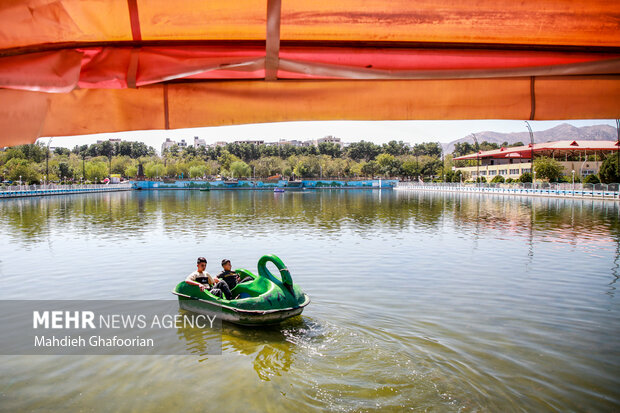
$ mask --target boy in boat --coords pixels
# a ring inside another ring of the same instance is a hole
[[[213,279],[210,274],[206,270],[207,260],[203,257],[199,257],[197,260],[197,270],[188,275],[185,281],[188,284],[200,286],[201,291],[208,290],[214,295],[221,298],[223,296],[229,301],[231,298],[231,293],[228,285],[225,281],[221,281],[217,278]]]
[[[253,280],[253,278],[249,276],[240,281],[240,276],[235,272],[231,271],[231,263],[229,259],[223,259],[221,263],[223,270],[220,274],[218,274],[217,278],[226,282],[231,291],[237,284]]]

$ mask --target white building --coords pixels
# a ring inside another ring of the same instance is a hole
[[[319,146],[322,143],[333,143],[339,145],[342,149],[343,145],[341,139],[330,135],[315,140],[314,143],[315,146]]]
[[[166,138],[166,139],[163,143],[161,149],[161,153],[163,154],[166,149],[170,149],[172,146],[176,144],[176,142],[171,140],[170,138]]]
[[[193,144],[194,148],[197,148],[201,146],[204,147],[206,147],[206,143],[204,139],[200,139],[199,137],[195,136],[194,138],[194,142]]]

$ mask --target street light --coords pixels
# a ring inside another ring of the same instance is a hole
[[[574,197],[575,185],[575,171],[573,168],[572,173],[572,187],[573,195]]]

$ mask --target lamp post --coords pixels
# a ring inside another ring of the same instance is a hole
[[[573,168],[572,173],[572,189],[573,195],[574,197],[575,187],[575,171]]]
[[[530,149],[531,167],[531,171],[534,178],[533,181],[534,187],[535,189],[535,181],[534,160],[534,136],[531,128],[528,121],[525,121],[527,129],[528,129],[530,137]]]
[[[535,191],[536,188],[536,170],[535,172],[532,168],[533,174],[532,172],[533,178],[533,187]]]
[[[473,138],[476,146],[477,158],[476,157],[477,163],[477,176],[476,180],[478,184],[477,186],[479,186],[480,181],[479,168],[479,157],[480,153],[479,146],[477,139],[474,133],[472,133]]]
[[[21,191],[22,187],[21,189],[22,185],[22,177],[20,174],[19,179],[19,188]]]

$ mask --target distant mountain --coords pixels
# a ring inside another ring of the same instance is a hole
[[[534,132],[534,140],[536,143],[562,140],[611,140],[615,141],[617,138],[617,132],[615,128],[609,125],[597,125],[580,127],[576,127],[567,123],[564,123],[546,130]],[[530,143],[529,132],[500,133],[488,131],[474,133],[479,143],[483,141],[496,143],[501,145],[504,142],[511,144],[522,141],[525,145]],[[444,145],[445,153],[452,153],[456,143],[465,142],[474,143],[473,137],[469,135]]]

